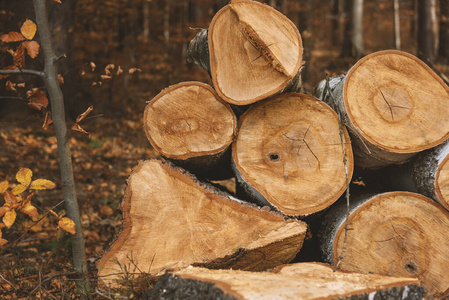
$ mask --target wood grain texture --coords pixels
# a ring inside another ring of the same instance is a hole
[[[346,179],[338,118],[334,111],[323,102],[309,95],[293,94],[281,94],[255,104],[239,119],[238,134],[233,146],[233,159],[237,174],[237,178],[260,205],[270,205],[288,215],[306,215],[317,212],[329,206],[340,197],[346,188]],[[343,129],[342,133],[345,141],[344,148],[347,158],[347,165],[350,180],[353,168],[352,151],[347,132]]]
[[[126,266],[134,273],[145,272],[157,276],[167,269],[179,270],[195,263],[217,268],[228,267],[252,270],[264,270],[291,261],[300,249],[306,232],[306,224],[295,220],[285,220],[283,216],[269,212],[244,203],[201,183],[183,170],[157,160],[148,160],[140,163],[131,173],[122,206],[124,217],[124,228],[119,237],[98,263],[98,276],[102,285],[118,283],[123,273],[119,265]]]
[[[340,265],[341,270],[353,272],[368,273],[391,276],[414,277],[419,279],[430,295],[440,297],[448,294],[449,290],[449,228],[449,213],[440,206],[428,198],[418,194],[407,192],[390,192],[358,199],[352,199],[348,226],[349,230],[343,258]],[[343,245],[346,210],[343,202],[328,211],[323,224],[321,236],[321,249],[326,260],[335,265],[338,261]]]
[[[209,45],[211,74],[214,87],[223,99],[233,104],[242,105],[250,104],[274,94],[283,89],[299,71],[302,61],[303,48],[300,34],[295,25],[285,16],[271,7],[255,1],[245,0],[234,0],[218,12],[214,17],[209,28]]]

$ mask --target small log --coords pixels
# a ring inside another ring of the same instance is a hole
[[[346,211],[346,203],[339,203],[331,208],[325,216],[319,236],[320,240],[320,248],[325,262],[335,265],[340,262],[339,267],[344,271],[404,277],[413,277],[418,278],[423,286],[427,289],[430,296],[441,297],[449,294],[449,213],[430,199],[422,195],[408,192],[389,192],[369,197],[351,200],[347,237],[343,258],[339,261],[345,237]]]
[[[211,76],[214,87],[221,98],[230,103],[238,105],[250,104],[279,92],[291,82],[288,89],[298,91],[301,86],[299,71],[302,63],[303,48],[300,34],[295,25],[285,16],[271,7],[256,1],[246,0],[233,0],[215,15],[208,30],[202,30],[190,43],[188,52],[190,60],[195,62],[207,70]],[[208,40],[205,39],[207,33]]]
[[[214,90],[206,84],[198,82],[184,82],[172,86],[163,90],[149,102],[145,109],[144,116],[144,129],[147,137],[154,148],[166,158],[173,160],[177,164],[193,173],[213,179],[221,179],[232,176],[232,171],[230,167],[230,159],[231,151],[229,147],[233,140],[236,128],[236,118],[228,103],[220,99]]]
[[[139,163],[130,175],[122,206],[124,218],[124,227],[119,237],[98,262],[98,276],[101,285],[116,285],[126,273],[125,269],[132,275],[138,276],[144,272],[156,277],[168,269],[179,270],[192,264],[212,268],[229,268],[262,271],[290,261],[300,250],[306,231],[305,223],[295,220],[285,220],[283,216],[265,210],[261,210],[199,182],[193,176],[167,162],[156,160],[150,160]]]
[[[413,164],[412,177],[414,183],[418,191],[424,195],[436,201],[449,211],[449,164],[447,163],[449,159],[449,140],[436,147],[419,155]]]
[[[334,272],[330,266],[313,263],[302,263],[289,266],[284,266],[275,273],[261,272],[260,273],[234,270],[211,270],[192,267],[172,274],[168,273],[162,277],[152,290],[147,292],[145,299],[149,300],[164,299],[255,299],[389,299],[422,299],[425,293],[424,289],[419,286],[419,281],[413,278],[397,278],[374,275],[352,273]]]
[[[449,138],[449,89],[438,75],[434,72],[424,63],[414,56],[404,52],[393,50],[387,50],[374,53],[368,55],[356,63],[345,76],[338,77],[329,82],[331,92],[326,90],[326,80],[322,81],[318,86],[315,93],[316,97],[325,101],[341,113],[342,119],[350,132],[354,149],[354,155],[356,166],[372,169],[405,162],[418,152],[434,147]]]
[[[312,214],[325,209],[337,200],[346,189],[346,167],[348,174],[348,180],[350,181],[353,169],[353,161],[351,145],[348,134],[343,127],[340,133],[339,121],[337,115],[328,105],[309,95],[292,93],[277,95],[267,100],[254,104],[239,120],[237,137],[233,145],[233,161],[237,180],[249,197],[259,205],[265,205],[272,206],[286,215],[301,216]],[[346,156],[346,166],[344,161],[341,137],[344,137],[344,149]]]

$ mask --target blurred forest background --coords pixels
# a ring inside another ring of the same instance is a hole
[[[165,87],[185,80],[198,80],[210,83],[207,73],[186,60],[187,45],[199,28],[207,28],[215,13],[229,1],[222,0],[101,0],[63,0],[61,5],[48,0],[50,25],[53,29],[57,54],[66,54],[68,58],[61,60],[60,71],[65,80],[63,87],[69,115],[73,118],[93,103],[96,111],[110,116],[130,112],[134,118],[140,118],[145,103]],[[278,9],[297,25],[303,38],[305,67],[303,74],[306,91],[311,92],[317,83],[324,78],[326,73],[333,75],[345,72],[363,55],[382,49],[400,49],[418,56],[433,66],[441,67],[449,57],[448,0],[326,0],[322,1],[304,0],[269,0],[264,2]],[[2,33],[17,30],[26,18],[35,19],[31,0],[2,0],[0,4],[0,26]],[[126,70],[135,67],[143,71],[131,75],[127,72],[103,82],[100,77],[107,64],[113,64]],[[0,66],[11,65],[12,58],[3,43],[0,53]],[[17,100],[2,97],[0,108],[18,107]],[[4,91],[5,78],[0,83],[1,95],[19,97],[16,93]],[[27,66],[42,66],[38,59]],[[97,66],[92,72],[91,61]]]
[[[64,78],[63,88],[69,129],[77,116],[93,105],[94,111],[80,124],[90,135],[72,131],[70,139],[78,198],[80,202],[89,269],[95,281],[95,260],[99,258],[120,230],[121,214],[118,209],[126,184],[126,179],[138,160],[158,157],[156,151],[151,148],[142,127],[142,117],[146,103],[166,87],[184,81],[198,80],[211,84],[207,72],[187,61],[187,45],[200,28],[207,28],[216,12],[229,2],[223,0],[61,0],[62,4],[48,0],[48,16],[53,34],[56,54],[68,56],[59,61],[59,72]],[[305,67],[302,73],[305,91],[312,94],[314,87],[328,74],[332,76],[344,73],[361,57],[372,52],[385,49],[399,49],[418,56],[435,70],[447,82],[449,54],[449,0],[268,0],[263,2],[278,9],[297,25],[303,39]],[[41,80],[28,76],[12,76],[0,79],[0,182],[5,179],[15,183],[14,175],[22,167],[29,167],[37,178],[45,178],[55,181],[58,189],[40,192],[34,203],[42,214],[46,209],[61,202],[61,186],[56,141],[52,126],[47,132],[41,128],[46,112],[32,110],[27,105],[27,91],[33,88],[45,89]],[[21,216],[11,228],[3,229],[3,238],[9,241],[0,251],[0,273],[10,284],[0,281],[0,295],[40,295],[47,300],[49,293],[59,295],[69,288],[60,282],[70,282],[70,240],[67,234],[58,230],[56,222],[51,220],[30,229],[29,219]],[[12,31],[18,31],[26,19],[35,20],[32,0],[0,0],[0,35]],[[0,68],[11,65],[14,59],[7,49],[16,49],[18,45],[0,43]],[[41,53],[33,60],[26,56],[26,69],[43,70],[43,61]],[[110,68],[113,63],[112,76],[106,76],[105,68]],[[8,81],[19,84],[12,88]],[[39,29],[35,39],[39,41]]]

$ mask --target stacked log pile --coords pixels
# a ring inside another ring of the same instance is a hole
[[[206,69],[212,78],[213,88],[201,82],[184,82],[165,89],[148,103],[144,113],[144,130],[153,147],[161,153],[162,159],[142,161],[131,172],[122,206],[124,221],[123,231],[97,264],[100,284],[119,285],[123,272],[146,273],[162,279],[148,297],[180,298],[184,290],[195,291],[200,298],[249,299],[264,294],[286,299],[355,298],[386,296],[421,297],[427,289],[427,296],[438,297],[449,294],[449,179],[448,171],[449,89],[433,71],[414,56],[400,51],[382,51],[371,54],[358,61],[345,75],[321,81],[313,96],[301,93],[302,41],[297,28],[283,15],[269,6],[251,0],[234,0],[216,14],[207,30],[200,31],[189,46],[190,59]],[[346,193],[354,173],[361,177],[356,183],[364,185],[363,179],[373,173],[381,181],[396,175],[380,173],[394,163],[409,166],[408,180],[416,182],[413,191],[376,189],[371,186],[357,188],[350,196]],[[335,273],[329,265],[305,264],[275,268],[296,259],[302,260],[300,251],[309,226],[308,240],[317,241],[322,261],[338,267]],[[217,179],[236,179],[231,192],[215,185]]]

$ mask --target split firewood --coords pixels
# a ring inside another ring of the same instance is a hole
[[[179,165],[193,173],[215,179],[221,179],[232,176],[232,171],[230,167],[230,161],[231,151],[229,147],[233,140],[236,128],[236,118],[228,103],[220,99],[214,90],[206,84],[198,82],[184,82],[165,89],[151,100],[145,108],[144,117],[144,126],[145,132],[152,146],[166,158],[173,160]]]
[[[427,289],[430,296],[441,297],[449,294],[449,213],[431,199],[419,194],[407,192],[389,192],[359,199],[351,199],[351,206],[348,221],[348,231],[345,230],[346,218],[346,203],[339,203],[333,207],[326,213],[319,236],[320,240],[320,249],[326,262],[336,265],[343,271],[377,274],[381,275],[418,278],[423,286]],[[340,256],[345,246],[342,258]],[[345,243],[345,232],[347,235]]]
[[[271,7],[256,1],[246,0],[233,0],[216,14],[211,23],[208,31],[204,30],[199,32],[189,45],[189,60],[194,61],[208,71],[212,78],[213,84],[220,97],[232,104],[243,105],[249,104],[268,97],[282,90],[290,83],[289,90],[299,91],[301,83],[299,72],[302,62],[303,47],[300,34],[295,25],[285,16]]]
[[[411,54],[394,50],[387,50],[374,53],[368,55],[356,63],[345,76],[337,77],[330,81],[323,80],[316,89],[315,96],[327,102],[334,108],[339,111],[345,124],[352,135],[355,162],[357,166],[374,169],[397,163],[404,163],[418,152],[434,147],[449,138],[449,89],[440,77],[430,69],[427,65]]]
[[[351,179],[353,168],[353,160],[350,140],[345,128],[340,128],[337,115],[328,105],[309,95],[291,93],[275,95],[267,100],[256,103],[240,118],[237,137],[233,145],[233,161],[237,180],[247,196],[261,206],[271,206],[287,215],[301,216],[311,214],[325,209],[337,200],[345,190],[347,181]],[[342,137],[345,142],[342,146]]]
[[[413,165],[412,178],[418,191],[424,195],[436,201],[448,210],[449,210],[449,164],[447,163],[449,159],[449,140],[436,147],[419,155]]]
[[[274,273],[264,272],[254,272],[230,270],[210,270],[202,268],[191,267],[178,272],[166,274],[160,279],[153,289],[147,292],[145,299],[149,300],[164,299],[202,299],[207,300],[226,299],[304,299],[403,299],[403,295],[407,295],[406,299],[421,299],[425,294],[425,289],[419,286],[419,280],[412,278],[399,278],[367,274],[333,272],[332,268],[328,265],[313,263],[299,263],[291,265],[283,266]]]
[[[283,216],[256,207],[237,200],[226,194],[199,182],[191,175],[167,162],[156,160],[140,162],[132,172],[128,180],[128,185],[122,205],[124,217],[124,227],[119,237],[98,263],[98,277],[102,285],[116,285],[125,276],[147,273],[153,276],[159,276],[167,269],[180,270],[192,264],[209,268],[228,268],[259,271],[269,269],[292,260],[301,248],[307,227],[305,223],[295,220],[285,220]]]

